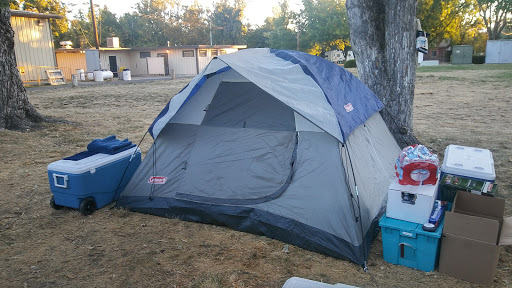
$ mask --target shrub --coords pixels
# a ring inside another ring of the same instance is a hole
[[[472,58],[472,63],[475,64],[484,64],[485,62],[485,56],[483,55],[473,55]]]
[[[345,62],[344,67],[345,68],[353,68],[357,67],[356,60],[354,59],[350,60],[349,60]]]

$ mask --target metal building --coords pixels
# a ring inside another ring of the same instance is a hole
[[[486,55],[485,62],[486,64],[497,63],[512,63],[512,40],[488,40],[486,47]]]
[[[451,59],[451,64],[457,65],[460,64],[472,64],[473,49],[473,45],[457,45],[453,47]]]
[[[14,47],[18,69],[24,82],[46,80],[47,78],[45,70],[52,69],[56,69],[57,64],[55,54],[52,33],[49,19],[53,18],[58,19],[63,17],[59,15],[35,13],[26,11],[15,10],[11,10],[11,25],[14,32]]]

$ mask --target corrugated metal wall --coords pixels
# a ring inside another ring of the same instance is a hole
[[[512,40],[488,40],[486,47],[486,56],[485,63],[489,64],[494,63],[512,63]]]
[[[196,60],[196,49],[173,49],[168,53],[169,57],[169,67],[170,71],[174,70],[175,76],[178,77],[189,76],[193,76],[197,75]],[[183,57],[183,50],[190,50],[194,51],[194,57]]]
[[[84,51],[72,51],[68,52],[64,51],[60,51],[56,53],[57,65],[63,72],[66,79],[71,79],[71,75],[76,73],[76,69],[84,69],[85,73],[87,71],[87,67],[86,62],[85,55]]]
[[[35,81],[47,79],[45,69],[51,69],[56,67],[56,62],[50,25],[47,19],[28,18],[11,16],[11,25],[16,35],[14,39],[15,43],[14,47],[16,55],[17,62],[21,75],[22,81]]]

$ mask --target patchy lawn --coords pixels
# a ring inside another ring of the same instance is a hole
[[[284,243],[264,237],[235,231],[222,227],[180,221],[114,209],[103,208],[87,218],[72,209],[52,210],[49,205],[50,193],[46,171],[49,163],[83,150],[91,140],[114,134],[138,143],[153,120],[171,97],[187,84],[188,79],[180,79],[128,84],[28,89],[29,99],[41,113],[71,122],[46,124],[44,129],[26,132],[0,131],[0,147],[3,152],[0,167],[0,287],[183,287],[281,287],[288,278],[296,276],[329,283],[342,283],[364,287],[449,287],[472,286],[466,282],[434,272],[427,273],[383,262],[381,239],[377,238],[370,251],[369,273],[364,273],[358,265],[301,249],[290,245],[288,254],[283,251]],[[493,152],[500,196],[506,198],[506,215],[512,215],[512,151],[510,147],[512,115],[512,82],[511,65],[468,65],[460,66],[420,67],[417,75],[414,118],[415,132],[419,139],[442,156],[446,145],[456,144],[486,148]],[[512,246],[502,250],[494,287],[512,286]],[[145,153],[152,142],[148,134],[141,147]]]

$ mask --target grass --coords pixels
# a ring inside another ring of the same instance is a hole
[[[512,69],[512,64],[469,64],[465,65],[451,65],[429,66],[422,66],[417,68],[417,72],[444,72],[464,70],[486,71],[490,71],[494,70],[498,71],[503,70],[510,72]]]
[[[40,113],[69,122],[45,124],[44,129],[26,132],[0,131],[0,149],[5,152],[0,163],[0,259],[0,287],[81,287],[86,285],[93,287],[281,287],[289,277],[295,276],[328,283],[342,283],[362,287],[409,287],[413,285],[438,288],[473,287],[470,283],[436,272],[425,272],[384,262],[380,235],[372,244],[368,260],[369,272],[365,273],[359,265],[312,252],[266,237],[235,231],[225,227],[182,221],[105,207],[86,217],[71,209],[52,210],[49,205],[50,193],[47,172],[47,164],[83,150],[91,140],[112,134],[138,142],[169,99],[184,87],[190,78],[119,85],[100,85],[43,89],[37,88],[27,89],[29,99]],[[512,113],[512,101],[509,87],[512,65],[480,65],[421,67],[416,85],[414,103],[414,130],[419,140],[442,156],[445,146],[452,144],[486,148],[493,152],[500,197],[506,198],[506,216],[512,215],[512,152],[510,148]],[[510,287],[512,282],[512,246],[502,248],[493,287]],[[149,134],[140,148],[146,153],[152,143]],[[288,254],[283,251],[284,245],[288,245]],[[451,77],[439,82],[439,77]]]

